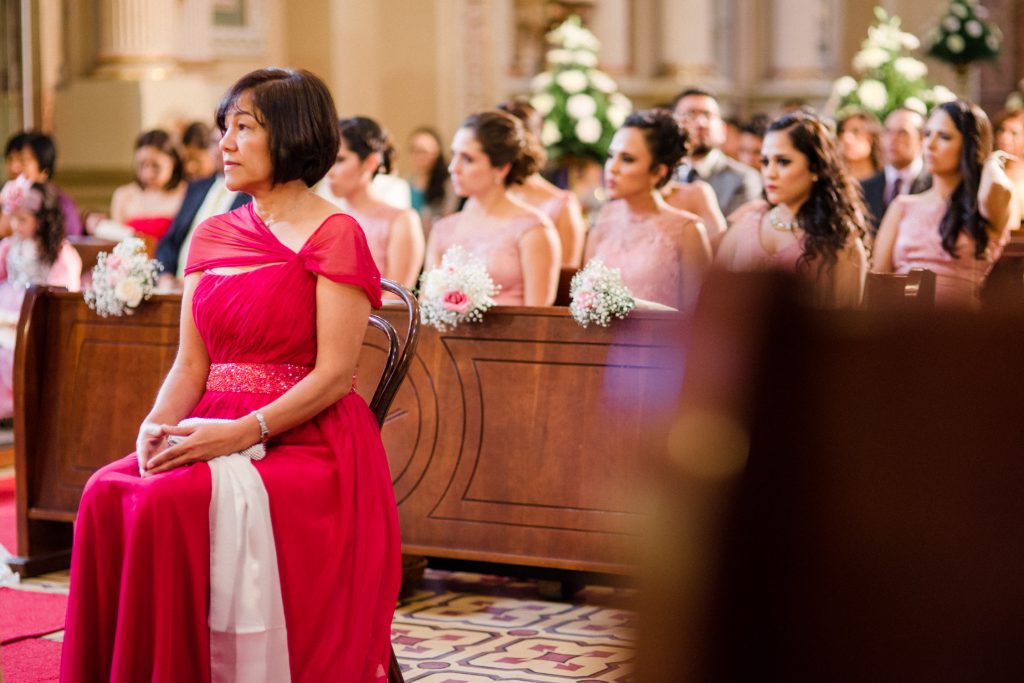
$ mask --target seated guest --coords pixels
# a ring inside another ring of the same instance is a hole
[[[14,134],[9,138],[5,144],[4,152],[6,176],[7,180],[12,180],[18,177],[22,172],[22,155],[21,151],[25,143],[28,133],[23,131]]]
[[[850,107],[841,111],[837,121],[836,131],[842,158],[848,170],[856,180],[862,181],[880,172],[883,167],[883,154],[881,138],[881,125],[873,113],[858,107]]]
[[[692,87],[678,95],[673,102],[674,113],[686,130],[690,139],[691,149],[684,165],[680,167],[677,177],[680,182],[689,182],[698,179],[708,182],[714,191],[722,213],[727,217],[740,206],[760,196],[761,184],[757,172],[723,153],[720,148],[725,139],[724,126],[717,101],[709,91]]]
[[[82,264],[77,252],[64,237],[63,218],[56,191],[52,185],[32,182],[22,176],[6,183],[0,193],[3,212],[9,219],[13,234],[0,241],[0,419],[13,416],[13,366],[15,334],[25,293],[30,286],[40,284],[63,287],[76,292],[80,287]]]
[[[186,187],[183,177],[183,164],[173,141],[168,133],[157,128],[140,134],[135,141],[133,164],[136,179],[132,183],[118,187],[113,193],[110,219],[101,221],[94,226],[87,225],[96,236],[108,239],[119,240],[135,235],[158,241],[167,231],[181,206]]]
[[[451,184],[440,137],[431,127],[419,127],[412,132],[407,143],[411,170],[406,179],[410,186],[412,208],[419,212],[425,233],[429,235],[430,229],[434,221],[457,211],[457,198]]]
[[[211,131],[211,127],[200,121],[195,121],[188,125],[182,134],[182,158],[185,180],[190,182],[213,175],[216,170],[208,148]]]
[[[871,218],[869,228],[873,238],[886,210],[895,197],[905,194],[916,194],[930,188],[931,180],[924,168],[921,154],[924,119],[918,112],[904,108],[899,108],[890,113],[885,119],[882,137],[885,162],[884,171],[861,182],[865,202]]]
[[[763,139],[771,120],[766,114],[756,114],[741,128],[740,148],[738,160],[758,172],[760,171],[761,148]]]
[[[8,158],[17,152],[20,157],[20,166],[19,175],[24,175],[33,183],[52,183],[55,171],[56,157],[56,149],[51,137],[43,133],[35,131],[28,131],[11,139],[8,144],[9,148],[6,152]],[[65,235],[81,235],[85,232],[79,212],[73,200],[65,193],[55,187],[63,218]],[[0,218],[0,235],[10,234],[10,227],[5,218]],[[8,161],[9,171],[12,163]]]
[[[669,110],[655,109],[632,113],[613,137],[605,167],[605,187],[610,201],[603,207],[587,241],[586,260],[599,259],[608,266],[620,269],[624,283],[636,297],[687,312],[695,305],[703,277],[711,262],[711,248],[699,216],[667,206],[657,191],[668,182],[687,150],[687,136]]]
[[[192,235],[195,229],[206,219],[239,208],[252,200],[249,195],[229,189],[225,181],[222,156],[218,145],[221,136],[219,130],[211,130],[208,151],[216,171],[214,175],[188,183],[180,209],[157,246],[155,257],[163,267],[158,286],[164,291],[180,289]]]
[[[811,113],[799,111],[772,122],[765,137],[762,152],[762,175],[767,201],[755,200],[738,211],[716,254],[715,265],[736,271],[779,269],[793,271],[804,277],[809,284],[812,303],[827,307],[853,307],[859,304],[866,274],[866,255],[860,236],[863,230],[863,209],[856,183],[841,161],[834,137],[823,121]]]
[[[547,216],[512,196],[510,188],[520,184],[538,170],[540,154],[533,139],[527,135],[521,121],[507,112],[494,110],[473,114],[463,121],[452,141],[452,159],[449,169],[455,192],[468,199],[463,210],[436,222],[427,242],[427,268],[438,266],[446,250],[457,244],[483,261],[491,277],[502,289],[494,300],[503,305],[547,306],[553,303],[556,296],[561,259],[561,246],[557,232]]]
[[[372,188],[372,181],[379,171],[390,173],[392,148],[388,135],[374,120],[363,117],[340,119],[340,144],[336,159],[327,176],[332,195],[345,201],[348,213],[362,226],[371,253],[382,276],[395,281],[410,289],[414,287],[424,260],[424,236],[419,216],[414,210],[398,208],[379,199]]]
[[[1014,187],[1015,198],[1024,217],[1024,109],[1000,111],[993,119],[993,126],[995,130],[995,149],[1006,153],[1004,170]]]
[[[512,188],[512,195],[537,209],[549,216],[558,232],[562,249],[562,268],[580,268],[587,227],[578,198],[574,193],[557,187],[542,176],[539,171],[534,173],[521,184]],[[539,140],[542,119],[537,111],[526,101],[516,100],[499,104],[498,109],[508,112],[519,118],[524,124],[528,133],[534,136],[535,142]],[[546,159],[540,144],[536,142],[535,147],[542,153],[538,164],[542,167]]]
[[[905,273],[914,268],[925,268],[936,273],[936,305],[974,307],[979,304],[979,290],[1008,237],[1009,229],[1020,224],[1020,211],[1014,199],[1012,184],[1002,168],[1002,157],[992,153],[992,131],[988,118],[978,106],[962,100],[937,105],[929,118],[925,130],[925,166],[932,178],[932,188],[918,195],[897,197],[887,211],[878,233],[872,257],[874,271]]]

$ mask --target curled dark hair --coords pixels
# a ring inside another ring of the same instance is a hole
[[[961,231],[965,230],[975,241],[975,258],[982,258],[988,244],[987,219],[982,216],[978,201],[978,194],[983,163],[992,145],[992,129],[988,117],[980,107],[964,100],[955,100],[938,105],[935,111],[941,110],[947,114],[962,137],[962,143],[959,167],[960,181],[949,198],[946,211],[939,224],[939,232],[943,248],[955,258],[959,257],[956,246]]]
[[[231,112],[237,112],[239,99],[246,93],[250,94],[254,111],[248,112],[267,130],[272,168],[271,184],[276,185],[300,179],[309,187],[321,180],[334,163],[339,145],[339,133],[335,105],[328,89],[321,79],[308,71],[278,68],[267,68],[250,72],[237,81],[222,98],[216,113],[216,125],[223,133],[226,128],[226,117]]]
[[[511,114],[520,120],[524,125],[527,133],[533,137],[534,141],[533,147],[537,154],[538,164],[542,167],[548,158],[540,141],[540,132],[543,125],[543,118],[537,110],[524,98],[515,98],[515,99],[502,102],[497,105],[497,109]]]
[[[20,152],[25,145],[27,139],[29,134],[27,131],[21,131],[15,133],[8,138],[5,144],[4,151],[4,156],[5,158],[15,152]]]
[[[819,269],[827,266],[830,270],[837,262],[839,252],[844,248],[851,236],[860,236],[864,234],[863,216],[867,215],[858,183],[846,169],[840,157],[835,137],[821,118],[807,111],[798,111],[779,118],[770,125],[767,132],[785,132],[795,149],[806,158],[809,172],[816,176],[807,199],[800,207],[796,216],[799,226],[805,233],[803,252],[798,262],[804,267],[820,257]]]
[[[40,171],[47,174],[47,180],[52,180],[55,174],[56,154],[56,149],[53,139],[48,135],[44,133],[36,131],[28,131],[23,139],[21,149],[27,148],[31,150],[38,164]]]
[[[367,117],[358,116],[339,120],[339,132],[349,150],[355,153],[360,160],[364,160],[371,154],[376,153],[380,155],[380,163],[374,171],[374,177],[381,169],[386,175],[392,171],[392,157],[394,150],[387,132],[375,121]]]
[[[35,237],[39,246],[39,256],[45,262],[51,265],[55,262],[65,238],[65,231],[63,214],[60,204],[58,191],[52,183],[33,183],[32,188],[40,193],[43,198],[42,206],[35,214],[38,223]]]
[[[143,147],[152,147],[172,158],[172,175],[163,190],[172,190],[182,181],[184,174],[184,165],[179,151],[170,134],[160,128],[142,132],[136,139],[134,147],[136,151]],[[141,187],[141,183],[136,176],[135,182]]]
[[[520,184],[539,169],[542,152],[533,136],[528,134],[521,120],[506,112],[497,110],[490,110],[469,115],[459,127],[473,132],[477,140],[493,167],[499,167],[509,164],[509,170],[504,180],[505,187]]]
[[[873,169],[877,172],[884,168],[884,152],[882,144],[882,126],[877,117],[869,111],[859,107],[851,106],[841,110],[837,119],[836,132],[837,137],[841,137],[846,123],[853,119],[858,119],[864,123],[866,131],[870,138],[870,157]]]
[[[424,126],[417,128],[410,133],[410,138],[419,135],[426,135],[432,138],[437,145],[438,153],[431,168],[424,196],[427,205],[438,205],[444,198],[446,194],[446,183],[449,177],[448,164],[444,154],[442,141],[440,135],[432,128]]]
[[[621,128],[636,128],[642,133],[652,158],[650,170],[655,171],[660,166],[665,166],[665,171],[659,179],[656,187],[662,187],[669,181],[680,162],[689,152],[690,145],[686,131],[670,111],[665,109],[649,109],[632,113],[625,120]]]

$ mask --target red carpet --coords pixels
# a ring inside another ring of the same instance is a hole
[[[0,643],[7,643],[14,640],[51,633],[63,629],[68,599],[66,595],[14,589],[10,588],[0,588]]]
[[[58,681],[62,643],[38,639],[28,639],[0,647],[0,659],[5,683],[48,683]]]
[[[14,476],[0,478],[0,545],[4,546],[10,554],[16,554],[16,524],[15,501],[15,485]]]

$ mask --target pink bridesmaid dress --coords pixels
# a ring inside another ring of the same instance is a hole
[[[524,306],[524,282],[519,244],[524,235],[531,230],[549,228],[540,216],[532,214],[523,214],[500,223],[493,222],[485,226],[470,223],[464,219],[464,214],[460,212],[438,220],[432,227],[432,239],[437,240],[440,255],[456,243],[483,261],[493,281],[502,288],[494,299],[498,305]]]
[[[309,421],[270,438],[265,459],[252,461],[267,494],[287,635],[287,664],[291,681],[368,683],[386,680],[391,622],[401,576],[398,519],[388,465],[376,422],[363,399],[354,390]],[[211,466],[204,461],[141,479],[134,453],[95,472],[85,487],[76,522],[61,681],[224,681],[225,663],[216,661],[211,675],[210,582]],[[357,222],[339,213],[328,218],[296,253],[280,242],[255,214],[251,204],[204,222],[193,237],[186,273],[203,273],[194,294],[192,315],[212,362],[206,389],[190,416],[233,419],[265,406],[311,371],[317,356],[315,288],[319,277],[359,287],[376,308],[381,302],[380,278]],[[211,269],[261,266],[232,275],[210,273]]]
[[[635,297],[681,310],[685,307],[683,290],[685,265],[683,259],[684,230],[693,222],[687,216],[673,209],[666,209],[640,220],[630,216],[624,200],[611,200],[602,208],[596,224],[589,234],[586,260],[599,259],[607,266],[620,269],[623,282]]]
[[[379,273],[386,274],[388,266],[387,257],[391,226],[403,209],[389,205],[380,205],[367,212],[360,212],[349,209],[348,214],[358,222],[366,237],[367,243]]]

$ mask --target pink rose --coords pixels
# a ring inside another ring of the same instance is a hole
[[[442,305],[446,310],[455,312],[461,314],[467,312],[470,306],[470,302],[466,294],[459,290],[452,290],[445,293],[442,299]]]
[[[592,291],[584,290],[585,291],[578,292],[575,298],[577,305],[585,309],[592,309],[596,302],[596,296]]]
[[[106,265],[111,269],[116,269],[120,267],[122,260],[120,255],[116,254],[110,254],[106,260]]]

